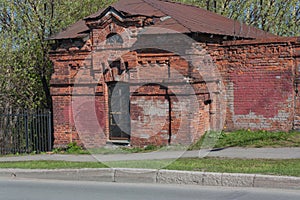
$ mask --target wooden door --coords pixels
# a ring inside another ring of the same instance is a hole
[[[119,82],[113,82],[108,84],[109,94],[109,115],[110,125],[109,123],[110,132],[109,139],[112,140],[129,140],[130,138],[130,133],[131,129],[130,124],[130,102],[129,104],[130,96],[129,86],[127,83]]]

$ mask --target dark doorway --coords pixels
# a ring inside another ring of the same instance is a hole
[[[130,95],[129,84],[122,82],[112,82],[108,84],[109,94],[109,127],[110,131],[109,138],[111,140],[129,140],[130,138],[131,127],[130,124],[130,105],[129,101],[130,99]]]

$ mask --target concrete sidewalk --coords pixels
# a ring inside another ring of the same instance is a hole
[[[80,155],[62,154],[40,155],[17,156],[11,157],[0,157],[0,162],[17,161],[49,160],[62,161],[92,162],[102,162],[119,161],[142,160],[167,159],[176,159],[181,157],[184,158],[191,157],[195,158],[200,157],[200,158],[207,157],[218,157],[237,158],[254,159],[258,158],[267,159],[300,159],[300,148],[226,148],[224,149],[220,149],[208,150],[204,149],[199,151],[162,151],[147,153],[116,154],[104,155],[99,154],[91,155]]]

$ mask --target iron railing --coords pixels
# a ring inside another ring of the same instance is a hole
[[[27,153],[38,152],[36,153],[44,152],[52,150],[52,123],[51,112],[47,110],[39,110],[35,111],[20,111],[13,113],[8,114],[0,113],[0,154],[4,155],[6,154]]]

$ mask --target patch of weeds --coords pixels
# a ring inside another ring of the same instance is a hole
[[[57,154],[63,153],[64,151],[64,149],[62,148],[54,148],[52,151],[52,153]]]
[[[300,140],[296,141],[298,140],[288,141],[296,134],[300,134],[293,132],[289,133],[283,132],[271,132],[262,130],[258,131],[243,130],[239,130],[239,131],[232,132],[230,133],[226,133],[224,137],[218,141],[217,145],[219,146],[217,147],[229,147],[233,146],[246,147],[254,147],[258,148],[259,147],[288,147],[297,146],[297,144],[300,144]]]
[[[142,148],[143,147],[122,147],[122,149],[124,152],[133,153],[143,153],[156,151],[160,149],[161,147],[162,146],[148,145]]]
[[[35,155],[39,153],[37,151],[33,151],[29,154],[31,155]]]
[[[66,152],[68,153],[72,153],[70,154],[75,153],[77,153],[81,151],[82,150],[83,150],[81,146],[80,148],[79,144],[78,146],[76,142],[72,142],[68,144],[67,147]]]
[[[224,132],[210,131],[208,131],[195,143],[189,146],[188,150],[195,150],[203,148],[211,148],[215,147],[218,141],[224,137]]]
[[[159,146],[151,145],[146,145],[148,146],[144,147],[144,150],[147,151],[155,151],[159,149],[160,147]]]
[[[232,132],[221,132],[218,136],[218,132],[209,132],[204,135],[201,139],[194,144],[190,146],[189,150],[196,150],[201,148],[212,147],[213,144],[215,148],[234,147],[253,147],[257,148],[268,147],[300,147],[300,132],[288,132],[290,133],[282,132],[271,132],[263,130],[256,131],[252,131],[248,129],[249,130],[240,130]]]
[[[92,154],[101,154],[105,155],[112,154],[123,154],[127,152],[125,152],[120,148],[119,147],[115,148],[111,148],[101,147],[102,148],[97,148],[89,149],[89,152]]]
[[[172,146],[161,146],[149,145],[142,148],[143,147],[136,147],[124,146],[112,147],[114,148],[109,147],[105,147],[99,148],[89,149],[89,152],[93,154],[101,154],[105,155],[110,154],[122,154],[137,153],[141,153],[157,151],[171,151],[186,150],[187,148],[187,146],[180,145]]]
[[[84,149],[75,142],[72,142],[68,144],[66,148],[56,148],[52,150],[53,153],[58,154],[65,154],[63,153],[72,154],[91,154],[88,151]]]
[[[120,147],[122,151],[124,151],[126,153],[139,153],[143,151],[143,149],[139,147]]]

